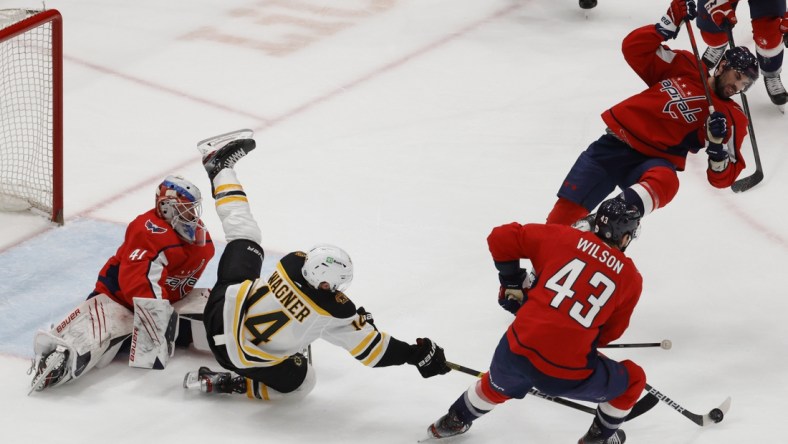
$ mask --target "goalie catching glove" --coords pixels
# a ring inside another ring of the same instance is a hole
[[[416,344],[411,346],[412,355],[407,361],[407,363],[416,366],[422,377],[427,378],[441,374],[449,373],[450,369],[447,365],[443,348],[437,346],[434,342],[427,338],[418,338]]]

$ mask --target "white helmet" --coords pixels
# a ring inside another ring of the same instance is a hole
[[[314,247],[307,252],[305,262],[302,269],[302,273],[307,282],[317,290],[322,282],[328,283],[331,291],[344,291],[350,284],[353,278],[353,267],[352,260],[346,252],[338,247],[330,245],[319,245]]]
[[[180,176],[168,176],[157,186],[156,199],[156,209],[157,215],[169,223],[180,237],[190,243],[198,245],[204,245],[206,240],[205,227],[200,219],[202,209],[200,190],[192,183]]]

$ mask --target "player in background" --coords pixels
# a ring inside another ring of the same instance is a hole
[[[596,415],[587,433],[580,439],[579,444],[624,443],[626,434],[619,428],[645,388],[646,377],[641,367],[629,360],[617,362],[599,353],[596,348],[609,344],[623,334],[641,294],[642,278],[634,264],[623,252],[638,233],[641,216],[640,211],[616,198],[601,203],[591,233],[556,224],[509,224],[494,228],[487,240],[501,283],[500,293],[510,299],[515,317],[495,350],[489,370],[451,405],[447,414],[428,427],[428,435],[439,439],[465,433],[475,420],[511,398],[522,399],[533,386],[545,394],[598,403]],[[522,290],[526,272],[520,267],[520,259],[530,259],[539,279],[525,296]]]
[[[216,145],[209,140],[199,143],[206,147],[203,162],[213,186],[216,209],[228,243],[218,266],[218,278],[204,311],[204,321],[210,347],[218,363],[229,372],[214,372],[205,366],[185,376],[184,387],[198,389],[206,393],[239,393],[251,398],[268,400],[307,395],[315,385],[315,374],[308,352],[309,345],[320,337],[343,348],[361,364],[374,368],[411,363],[426,378],[448,372],[443,350],[428,338],[420,338],[412,346],[376,329],[370,314],[355,305],[343,292],[353,280],[353,264],[347,253],[338,247],[325,245],[315,247],[305,252],[291,252],[280,260],[270,278],[259,278],[264,256],[261,244],[261,231],[251,213],[246,194],[233,169],[235,163],[256,146],[252,138],[233,138],[232,134],[217,136]]]
[[[38,331],[34,340],[35,357],[31,371],[34,375],[31,391],[57,386],[81,377],[95,366],[102,367],[112,360],[124,342],[133,335],[129,360],[131,366],[147,368],[163,368],[172,354],[178,317],[170,303],[186,300],[214,253],[213,243],[201,220],[201,192],[195,185],[180,176],[167,176],[156,188],[155,207],[135,218],[127,227],[123,243],[101,269],[95,288],[86,301],[74,309],[49,331]]]
[[[741,153],[741,146],[747,131],[747,117],[731,96],[747,89],[758,77],[757,59],[744,47],[729,49],[707,82],[715,112],[710,114],[697,61],[692,52],[671,49],[662,43],[677,36],[681,22],[695,17],[695,5],[692,0],[672,0],[669,9],[657,24],[640,27],[624,38],[622,50],[626,61],[647,85],[647,89],[613,106],[601,115],[608,129],[606,133],[582,152],[564,180],[557,194],[558,199],[547,219],[548,223],[571,224],[584,217],[618,187],[622,190],[620,197],[629,205],[634,205],[643,216],[668,204],[678,192],[679,184],[677,172],[684,170],[687,155],[705,148],[708,157],[707,180],[713,187],[722,188],[731,186],[745,166]]]
[[[786,0],[749,0],[749,8],[752,26],[752,33],[756,46],[756,54],[767,92],[772,102],[782,110],[788,99],[788,95],[780,77],[783,61],[784,45],[788,46],[788,14],[786,14]],[[728,41],[726,28],[737,24],[736,10],[739,0],[700,0],[697,23],[704,41],[708,46],[703,55],[703,61],[710,69],[715,67],[724,55]]]

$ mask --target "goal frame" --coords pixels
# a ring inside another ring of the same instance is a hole
[[[59,11],[54,9],[48,9],[40,12],[0,30],[0,42],[11,39],[23,33],[51,22],[52,87],[52,164],[52,186],[53,190],[51,220],[61,225],[64,223],[63,208],[63,68],[62,37],[62,17]]]

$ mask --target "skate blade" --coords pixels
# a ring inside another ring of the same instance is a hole
[[[184,376],[183,387],[185,389],[200,389],[201,385],[199,376],[199,372],[189,372]]]
[[[35,391],[40,391],[44,389],[43,385],[45,381],[47,376],[51,373],[53,369],[62,364],[65,360],[65,356],[61,355],[58,359],[53,359],[47,366],[39,375],[35,377],[31,383],[31,388],[27,395],[29,396]]]
[[[250,129],[242,129],[233,131],[215,136],[202,140],[197,143],[197,148],[203,156],[212,151],[217,150],[234,140],[243,139],[251,139],[254,135],[254,131]]]

